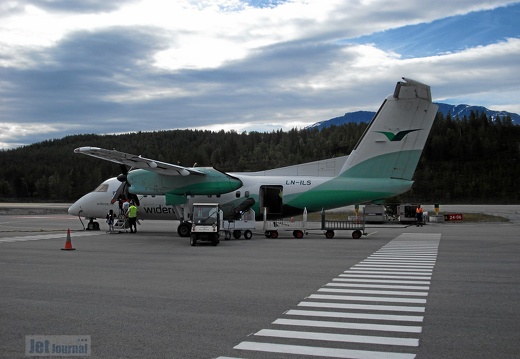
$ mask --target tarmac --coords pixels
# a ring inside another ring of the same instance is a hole
[[[469,205],[449,204],[439,204],[440,213],[478,213],[487,214],[504,217],[513,222],[520,222],[520,205],[487,205],[473,204]],[[66,213],[71,204],[69,203],[0,203],[0,214],[26,214],[53,213],[57,214],[62,213]],[[423,208],[431,214],[435,213],[435,207],[431,204],[424,204]],[[332,211],[354,211],[354,206],[345,206]]]
[[[137,233],[108,234],[103,222],[101,231],[84,231],[78,219],[64,214],[0,215],[0,358],[20,358],[44,355],[45,343],[72,337],[88,346],[88,358],[249,358],[253,359],[322,357],[339,358],[517,358],[520,351],[520,312],[517,307],[520,290],[520,250],[518,206],[496,206],[483,209],[509,216],[511,222],[489,223],[431,223],[423,227],[394,225],[370,225],[363,239],[354,240],[348,231],[338,231],[334,239],[326,239],[321,230],[312,231],[301,239],[295,239],[290,231],[281,232],[278,239],[266,239],[261,230],[255,231],[252,239],[223,241],[218,246],[204,245],[190,247],[188,239],[176,236],[176,221],[142,221]],[[69,228],[73,251],[64,251]]]

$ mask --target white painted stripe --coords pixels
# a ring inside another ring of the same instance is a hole
[[[416,333],[422,333],[422,326],[399,325],[377,324],[364,323],[346,322],[319,321],[311,320],[284,319],[279,318],[271,324],[294,326],[315,327],[325,328],[348,329],[375,331],[395,332]]]
[[[422,290],[427,291],[429,290],[429,286],[423,286],[401,285],[395,285],[373,284],[366,284],[344,283],[328,283],[324,286],[346,287],[359,288],[371,288],[390,289],[394,289],[417,290]]]
[[[408,246],[404,246],[402,247],[384,247],[377,251],[372,254],[373,255],[383,254],[392,255],[396,254],[411,255],[437,255],[438,251],[439,251],[438,246],[426,247],[419,247],[412,249]]]
[[[382,270],[378,270],[372,269],[374,270],[354,269],[350,269],[345,271],[342,273],[353,274],[390,274],[394,275],[398,274],[403,275],[429,275],[431,279],[431,271],[430,273],[422,272],[403,272]]]
[[[321,288],[317,291],[322,292],[332,292],[341,293],[364,294],[387,295],[410,296],[422,296],[424,297],[428,295],[428,292],[401,291],[374,290],[368,290],[346,289]]]
[[[390,267],[372,266],[366,265],[362,266],[356,265],[352,267],[351,266],[351,270],[355,270],[357,271],[361,270],[368,271],[379,271],[383,270],[389,272],[405,272],[430,273],[434,270],[432,269],[416,268],[398,268]]]
[[[395,250],[391,251],[379,251],[375,252],[369,256],[403,256],[410,257],[408,256],[427,257],[436,256],[438,252],[426,251],[419,251],[409,252],[401,250]]]
[[[46,239],[65,238],[66,234],[43,234],[41,235],[27,236],[7,237],[0,240],[1,241],[9,242],[22,241],[26,241],[39,240]]]
[[[426,300],[425,299],[409,298],[384,297],[378,297],[356,296],[349,296],[317,294],[314,294],[307,297],[309,299],[315,299],[338,300],[352,301],[375,302],[381,302],[402,303],[425,304]]]
[[[368,257],[366,258],[369,259],[373,259],[394,258],[413,259],[422,260],[431,260],[435,259],[438,255],[437,253],[422,254],[406,253],[399,252],[391,253],[383,252],[385,253],[375,253]]]
[[[438,240],[441,236],[441,234],[439,233],[402,233],[398,238],[412,238],[419,239],[417,238],[430,239],[437,238]]]
[[[437,252],[438,250],[438,246],[433,245],[431,246],[427,246],[427,248],[424,248],[424,246],[413,248],[415,247],[405,246],[400,246],[396,248],[394,248],[391,246],[387,246],[383,247],[374,253],[385,252],[401,251],[404,252]]]
[[[30,236],[22,236],[10,237],[0,238],[0,242],[20,242],[40,240],[55,239],[62,238],[66,239],[67,233],[53,233],[51,234],[42,234]],[[103,234],[106,232],[82,232],[71,234],[71,239],[76,237],[91,236]]]
[[[418,263],[434,265],[436,261],[436,257],[423,258],[423,259],[415,257],[404,257],[381,256],[377,257],[368,257],[367,260],[370,261],[392,261],[398,263],[402,263],[402,261],[410,262],[414,261]]]
[[[330,341],[339,342],[370,344],[391,345],[414,347],[418,346],[419,339],[413,338],[406,338],[390,337],[372,336],[337,334],[312,332],[292,331],[266,329],[262,329],[254,335],[261,336],[265,336],[283,338]]]
[[[280,353],[300,355],[319,356],[334,358],[369,359],[411,359],[415,358],[416,354],[404,353],[387,352],[373,351],[357,350],[333,348],[302,346],[253,342],[242,342],[233,348],[235,349],[257,351],[276,353]]]
[[[283,314],[288,315],[293,315],[306,316],[317,317],[340,318],[360,319],[371,320],[401,321],[404,322],[422,322],[424,318],[423,316],[407,315],[379,314],[373,314],[346,312],[315,311],[307,310],[290,310]]]
[[[242,359],[244,358],[233,357],[221,356],[217,358],[215,359]]]
[[[352,267],[352,268],[356,267],[360,267],[381,268],[393,268],[400,269],[398,268],[407,269],[419,269],[432,270],[434,266],[435,265],[405,265],[397,264],[399,265],[391,264],[375,264],[361,262]]]
[[[412,246],[408,244],[404,245],[400,244],[396,245],[390,246],[385,246],[373,253],[388,252],[412,252],[410,253],[417,252],[438,252],[438,244],[426,245],[420,245]]]
[[[436,256],[417,256],[391,255],[373,255],[366,258],[371,259],[379,259],[400,260],[415,260],[424,262],[433,261],[435,260]]]
[[[379,280],[373,279],[365,279],[345,278],[334,278],[333,281],[344,282],[352,282],[373,283],[384,283],[391,284],[389,283],[398,284],[422,284],[429,285],[430,281],[405,280],[395,280],[383,279]]]
[[[409,259],[383,258],[368,258],[363,261],[363,263],[374,263],[379,264],[383,263],[386,264],[407,264],[420,265],[418,264],[427,265],[435,265],[435,260],[413,260]]]
[[[382,247],[393,247],[404,246],[410,248],[430,247],[438,245],[440,237],[436,238],[433,238],[430,240],[419,239],[415,240],[408,238],[404,238],[396,237],[395,239],[390,242],[389,242],[384,246]]]
[[[436,262],[430,263],[421,262],[415,261],[398,261],[378,260],[363,260],[365,261],[359,263],[365,264],[388,265],[397,266],[395,265],[404,266],[419,266],[423,268],[427,268],[434,267],[435,263]]]
[[[339,277],[360,278],[365,278],[396,279],[409,279],[426,280],[430,280],[432,276],[416,276],[394,275],[379,275],[359,274],[360,275],[352,274],[340,274]]]
[[[420,313],[425,311],[425,307],[409,306],[399,306],[377,305],[355,304],[334,303],[314,302],[300,302],[297,306],[310,307],[326,308],[347,309],[365,310],[388,311],[415,312]]]
[[[382,247],[377,251],[373,253],[386,252],[396,251],[407,252],[437,252],[438,250],[438,244],[409,246],[411,245],[407,244],[408,245],[402,245],[386,246]]]

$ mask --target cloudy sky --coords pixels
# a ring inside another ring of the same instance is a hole
[[[0,148],[7,149],[73,134],[92,133],[99,134],[191,128],[244,131],[266,131],[299,128],[355,110],[377,110],[385,96],[392,92],[396,81],[405,76],[431,85],[434,100],[454,104],[464,103],[520,113],[520,2],[501,0],[440,0],[436,1],[366,0],[79,0],[2,0],[0,4]]]

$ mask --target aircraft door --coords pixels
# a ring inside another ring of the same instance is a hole
[[[281,216],[283,211],[283,186],[270,186],[266,185],[264,186],[260,186],[260,190],[259,197],[260,201],[259,205],[263,214],[265,208],[267,209],[267,213],[268,217],[273,216]]]

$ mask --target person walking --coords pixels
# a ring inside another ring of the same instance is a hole
[[[109,227],[109,233],[111,233],[114,231],[114,227],[115,215],[113,210],[111,208],[106,216],[106,221]]]
[[[416,215],[417,223],[417,227],[421,226],[422,228],[423,224],[423,209],[422,209],[420,204],[419,204],[416,209]]]
[[[136,233],[137,231],[136,222],[137,224],[137,214],[138,210],[133,201],[132,201],[128,209],[127,214],[130,230],[131,233]]]

